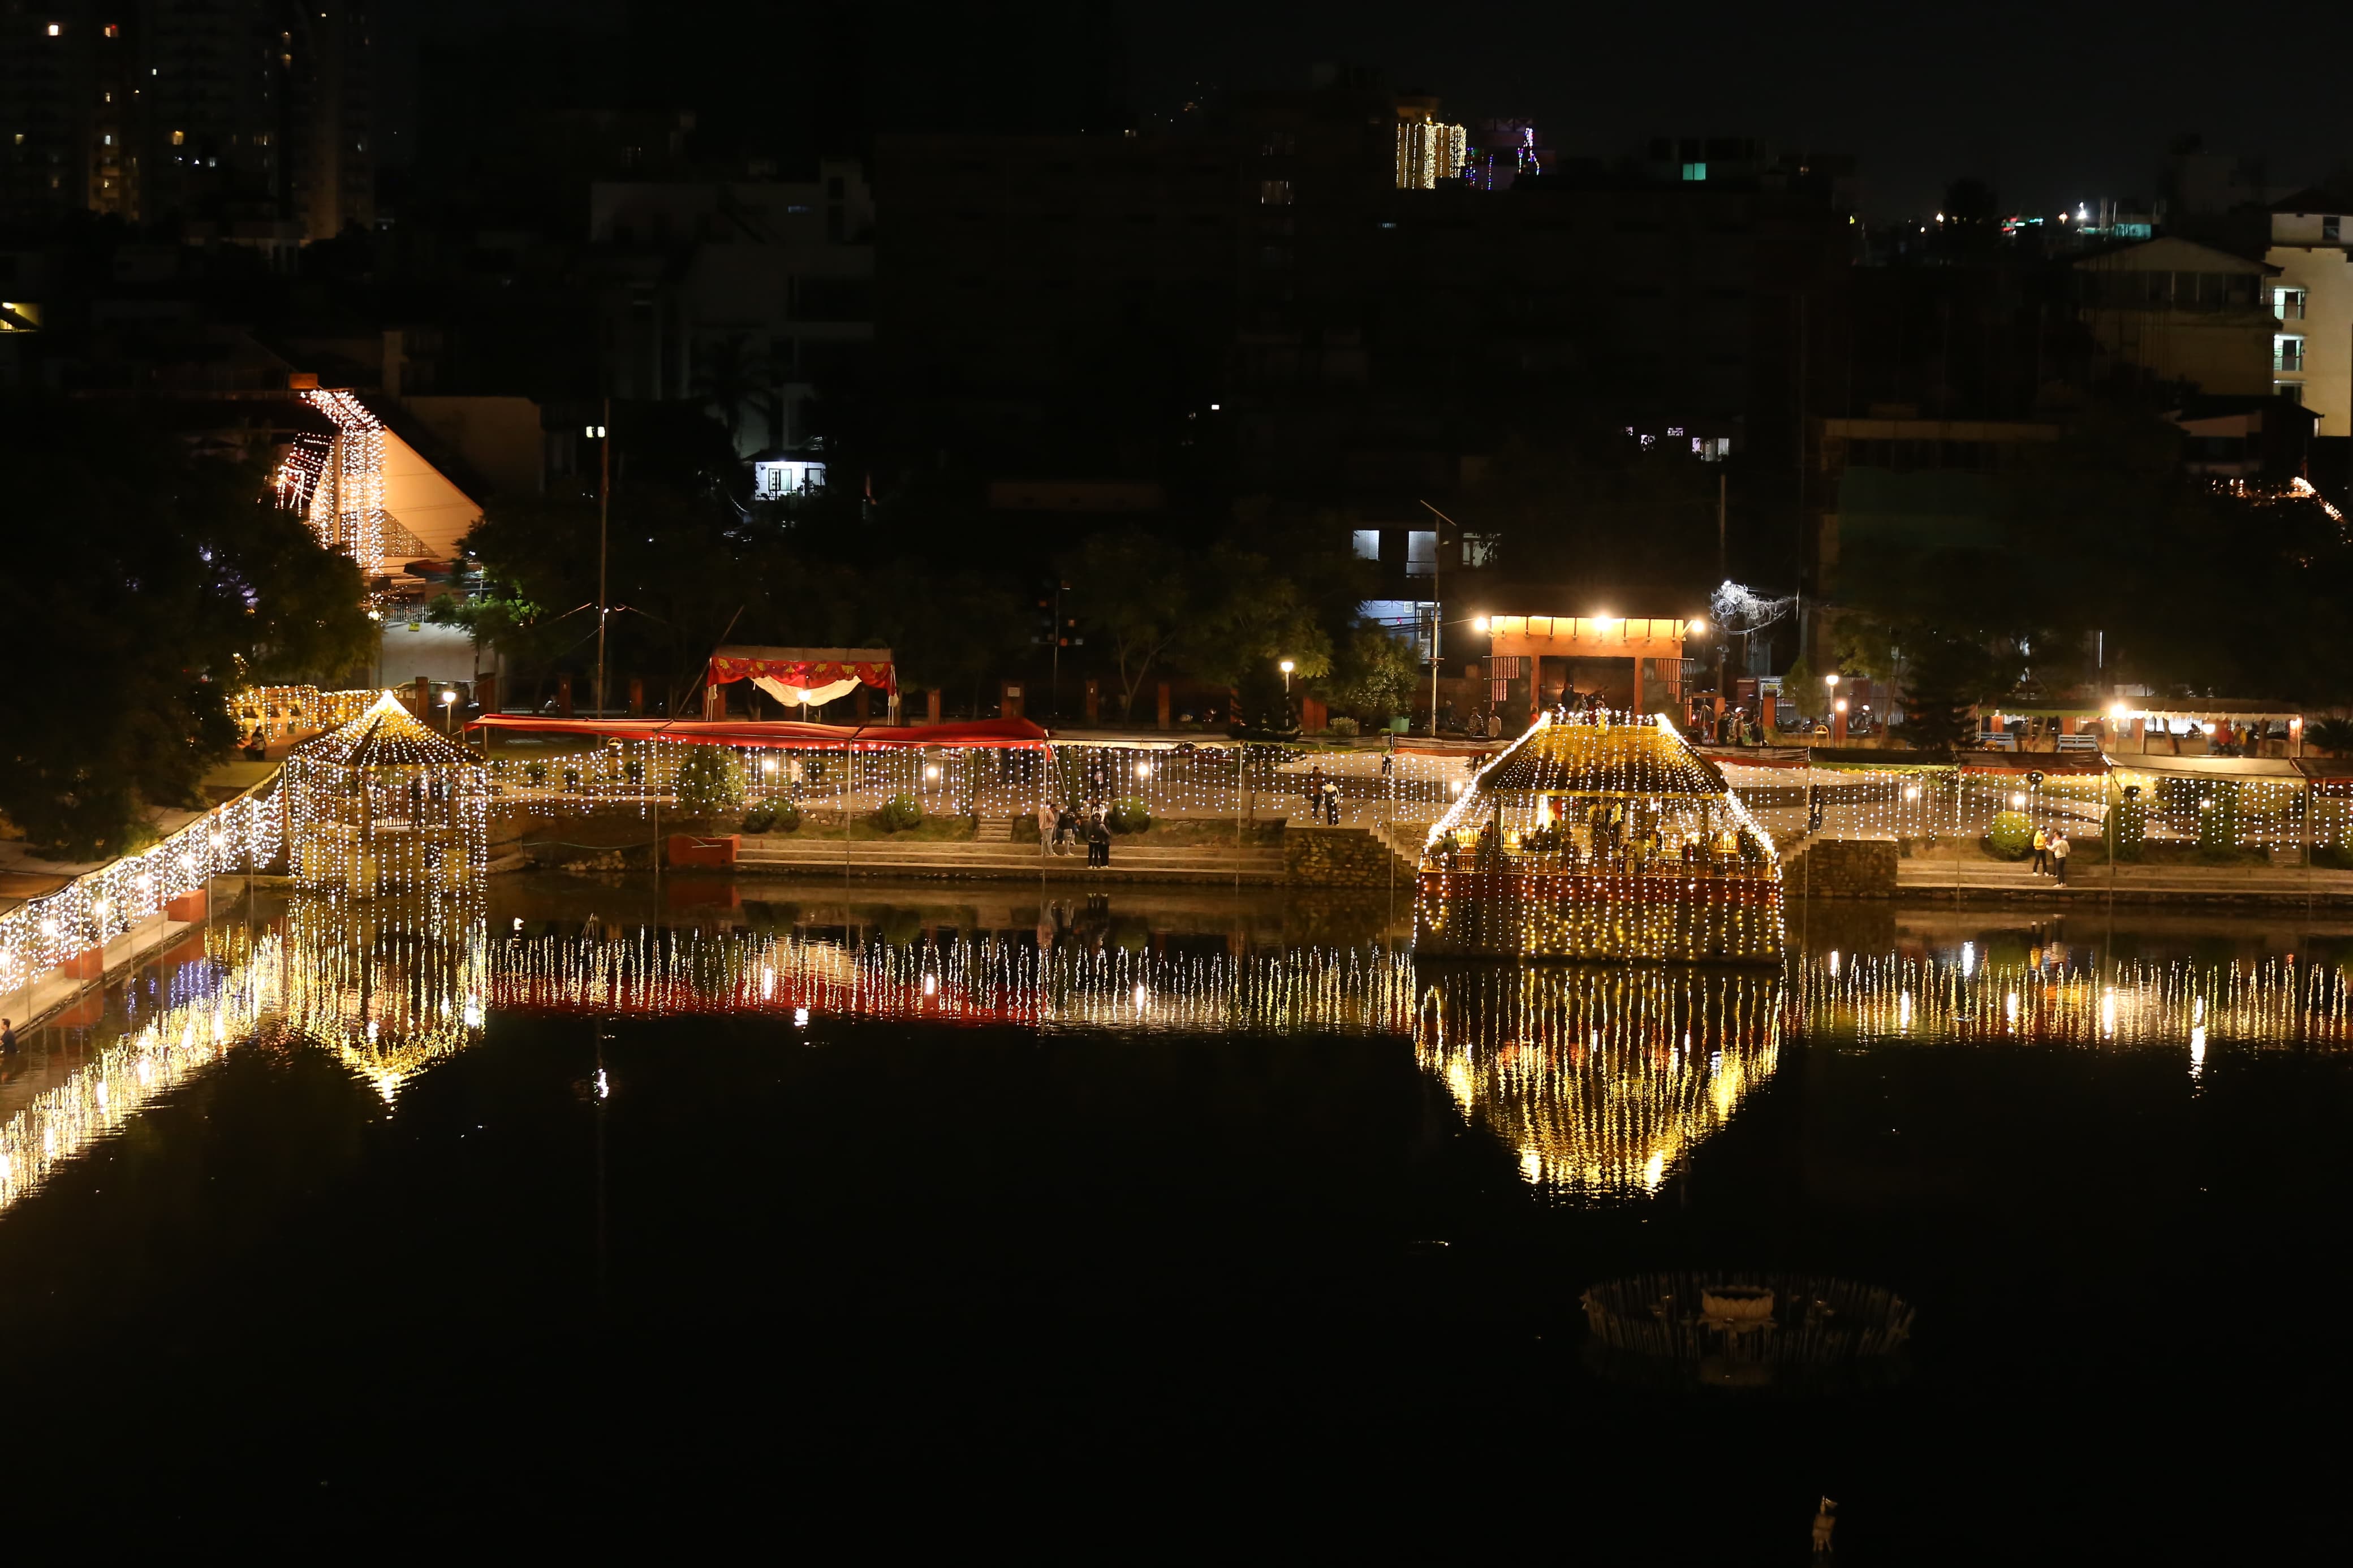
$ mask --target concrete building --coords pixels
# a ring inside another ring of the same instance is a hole
[[[2305,192],[2274,205],[2271,214],[2271,245],[2264,258],[2278,273],[2270,281],[2270,302],[2275,321],[2273,338],[2273,391],[2294,398],[2319,416],[2316,433],[2324,439],[2353,436],[2353,265],[2348,265],[2348,241],[2353,241],[2353,202],[2342,212],[2321,210],[2334,199],[2320,192]]]
[[[0,221],[34,225],[67,212],[89,209],[147,224],[174,216],[228,224],[284,220],[312,240],[374,225],[373,23],[368,0],[132,0],[102,6],[97,0],[58,0],[48,6],[10,5],[0,16]]]
[[[608,388],[616,398],[702,401],[730,426],[740,456],[802,447],[812,437],[805,410],[822,387],[855,383],[864,377],[873,342],[874,200],[861,169],[854,161],[826,161],[816,180],[602,182],[593,185],[590,236],[602,289],[603,342]]]
[[[2280,268],[2185,239],[2164,237],[2086,254],[2074,262],[2079,316],[2094,342],[2096,374],[2130,366],[2158,381],[2185,384],[2211,395],[2264,395],[2272,392],[2275,328],[2270,292]]]

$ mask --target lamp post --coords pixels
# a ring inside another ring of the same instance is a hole
[[[445,717],[445,736],[453,735],[454,706],[458,699],[458,694],[454,688],[445,688],[440,694],[440,702],[444,708]]]
[[[1290,703],[1291,678],[1295,667],[1293,660],[1286,658],[1279,661],[1279,668],[1283,677],[1285,698],[1285,711],[1282,720],[1286,728],[1291,724],[1293,718]]]

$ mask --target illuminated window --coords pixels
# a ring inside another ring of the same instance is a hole
[[[2321,219],[2321,237],[2324,242],[2337,242],[2340,238],[2340,216],[2337,215],[2324,215]]]
[[[2306,312],[2306,291],[2299,289],[2274,289],[2274,316],[2282,321],[2304,320]]]
[[[2302,336],[2285,335],[2274,335],[2274,370],[2280,372],[2299,373],[2304,369],[2305,340]]]
[[[120,37],[120,26],[115,24],[106,24],[103,28],[103,36],[110,38]]]
[[[61,26],[57,23],[49,23],[47,28],[47,37],[56,37],[61,35]]]
[[[171,132],[170,141],[172,145],[177,146],[185,144],[185,132],[177,130]]]
[[[1379,558],[1379,534],[1377,530],[1354,530],[1353,534],[1354,555],[1358,559],[1377,562]]]
[[[1707,164],[1704,162],[1693,162],[1682,163],[1682,179],[1686,182],[1704,182],[1707,177]]]

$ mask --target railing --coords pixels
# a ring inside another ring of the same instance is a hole
[[[178,829],[151,848],[78,878],[63,888],[0,915],[0,996],[26,986],[66,961],[96,949],[163,911],[174,898],[204,889],[212,878],[266,862],[275,857],[283,842],[282,809],[274,775]]]
[[[697,752],[727,757],[723,778],[695,780],[690,793],[717,806],[704,815],[739,813],[753,805],[791,803],[820,812],[871,811],[894,796],[906,795],[929,815],[1015,817],[1033,815],[1040,803],[1141,801],[1156,818],[1230,818],[1246,814],[1303,816],[1310,784],[1331,781],[1340,792],[1343,821],[1358,826],[1436,819],[1459,795],[1472,771],[1462,758],[1396,752],[1383,773],[1383,753],[1265,745],[1176,746],[1055,742],[1034,749],[935,748],[877,745],[789,750],[629,740],[570,752],[493,754],[488,761],[494,805],[512,805],[534,815],[563,816],[588,807],[679,812],[680,770]]]

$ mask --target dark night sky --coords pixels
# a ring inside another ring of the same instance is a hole
[[[2353,3],[2254,5],[2148,0],[2134,6],[1998,0],[1925,7],[1838,1],[1798,8],[1712,0],[1601,7],[1501,0],[1470,7],[1403,0],[1034,0],[1018,9],[847,6],[847,0],[417,0],[421,33],[461,37],[502,17],[631,31],[628,56],[664,79],[652,91],[712,113],[795,118],[821,95],[839,119],[841,81],[864,82],[857,116],[877,130],[915,118],[975,125],[1066,78],[1099,73],[1141,123],[1153,123],[1203,88],[1303,85],[1321,60],[1378,68],[1399,86],[1440,94],[1451,118],[1530,117],[1564,154],[1616,157],[1656,134],[1758,136],[1781,148],[1850,151],[1860,156],[1869,213],[1885,218],[1935,208],[1946,181],[1966,173],[1994,182],[2006,206],[2050,212],[2079,199],[2149,195],[2168,144],[2183,132],[2200,132],[2208,149],[2264,159],[2267,184],[2295,185],[2353,163],[2353,132],[2341,83],[2353,64]]]

